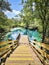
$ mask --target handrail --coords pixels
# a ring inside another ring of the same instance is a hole
[[[36,41],[32,41],[32,45],[30,45],[34,47],[32,48],[35,48],[36,51],[40,53],[39,54],[43,57],[44,60],[48,59],[49,61],[49,45],[44,43],[41,43]]]
[[[12,40],[14,41],[10,41],[2,42],[0,44],[0,52],[3,51],[4,49],[2,51],[2,47],[3,48],[7,48],[15,44],[16,41],[17,43],[17,40]]]
[[[13,51],[18,45],[18,41],[16,40],[14,40],[12,41],[1,42],[0,45],[1,43],[0,48],[0,63],[4,62],[1,60],[4,60],[4,58],[7,58],[11,51],[12,53]],[[4,44],[8,44],[4,46],[3,47]],[[1,48],[1,46],[2,46],[2,47]]]
[[[49,44],[42,43],[35,41],[32,42],[34,43],[48,50],[49,50]]]
[[[7,41],[1,42],[0,43],[0,56],[1,58],[3,54],[4,55],[8,50],[13,49],[17,46],[16,45],[18,46],[18,41],[20,34],[19,35],[18,33],[17,38],[16,40],[11,40],[11,39]],[[17,43],[16,44],[16,42],[17,42]]]
[[[18,40],[10,40],[12,41],[8,41],[0,42],[0,47],[2,45],[11,43],[16,41]]]

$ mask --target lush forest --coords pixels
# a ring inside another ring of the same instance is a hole
[[[22,27],[31,29],[36,28],[42,35],[42,42],[46,42],[49,38],[49,0],[22,0],[21,5],[23,5],[23,9],[22,9],[20,14],[17,16],[15,16],[15,18],[10,19],[4,14],[5,13],[3,12],[7,10],[12,12],[12,9],[10,7],[11,5],[8,1],[4,0],[0,0],[0,34],[2,34],[3,32],[3,34],[9,31],[10,31],[11,28],[18,27]],[[18,16],[19,18],[20,19],[17,18]],[[6,5],[6,6],[5,7],[5,5]]]

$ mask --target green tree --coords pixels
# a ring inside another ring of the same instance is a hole
[[[29,5],[25,7],[31,8],[33,14],[32,15],[34,14],[35,19],[36,18],[40,18],[41,20],[43,31],[42,42],[46,41],[45,40],[46,32],[48,27],[49,19],[49,0],[26,0],[25,3],[25,5]],[[34,8],[32,7],[34,6]],[[33,5],[33,4],[34,4],[35,5]],[[32,9],[33,8],[33,11]]]
[[[32,10],[31,6],[30,8],[29,5],[27,3],[24,5],[23,11],[22,9],[20,16],[25,24],[26,24],[26,28],[28,28],[30,24],[33,20],[34,19],[32,13],[33,15]]]
[[[0,0],[0,12],[5,11],[7,10],[12,11],[10,7],[11,3],[10,5],[9,2],[6,0]]]
[[[4,28],[4,24],[5,25],[8,23],[6,22],[7,18],[6,15],[2,12],[0,12],[0,28]]]
[[[10,10],[8,11],[12,11],[10,7],[10,5],[8,1],[6,0],[0,0],[0,29],[5,29],[6,31],[6,25],[8,24],[7,21],[7,17],[4,13],[3,11]]]

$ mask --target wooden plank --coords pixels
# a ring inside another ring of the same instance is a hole
[[[40,44],[35,41],[32,42],[36,44],[32,44],[35,47],[36,50],[41,53],[42,56],[49,59],[49,54],[46,53],[44,48],[48,49],[48,48],[44,47],[42,50],[40,47],[38,47],[38,45],[40,46]],[[41,47],[43,47],[42,44]],[[38,44],[38,45],[37,44]],[[47,45],[47,44],[46,44]],[[48,47],[49,47],[49,46]]]
[[[18,41],[9,41],[11,42],[6,42],[9,43],[13,42],[14,44],[9,44],[5,46],[0,48],[0,57],[6,55],[8,51],[12,49],[13,47],[13,50],[16,46],[17,45],[13,45],[17,43],[14,43]],[[3,43],[3,45],[4,45],[4,44]]]
[[[17,42],[17,40],[11,40],[13,41],[8,41],[0,42],[0,46],[4,44],[12,43],[13,42]]]
[[[39,58],[42,63],[44,59],[41,55],[41,54],[38,53],[35,48],[32,47],[32,48]]]
[[[19,44],[17,42],[17,40],[15,41],[9,41],[0,43],[1,49],[0,47],[0,52],[3,51],[11,46],[15,44]],[[10,45],[10,43],[11,43],[11,44]]]
[[[19,43],[29,44],[29,40],[27,35],[21,35],[19,41]]]
[[[49,44],[41,43],[36,41],[32,41],[32,43],[38,44],[37,45],[42,47],[48,50],[49,50]]]
[[[42,47],[47,49],[48,51],[49,49],[49,44],[44,44],[43,42]]]
[[[19,64],[17,65],[21,64],[19,65],[25,65],[23,64],[27,65],[31,64],[32,65],[42,65],[42,64],[39,60],[35,60],[34,55],[35,55],[30,46],[25,44],[20,44],[17,48],[16,50],[15,48],[15,52],[14,50],[13,55],[12,53],[8,59],[7,58],[5,65],[11,64],[10,65],[14,64],[16,65]],[[37,57],[36,55],[36,59],[39,59]],[[27,64],[25,64],[25,63],[26,63]]]

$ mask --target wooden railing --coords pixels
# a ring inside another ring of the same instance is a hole
[[[31,46],[34,50],[37,55],[41,61],[42,62],[46,64],[44,65],[48,65],[47,64],[49,65],[49,48],[49,44],[42,43],[35,41],[34,41],[30,44],[33,44]]]
[[[18,45],[18,41],[16,40],[14,41],[12,41],[0,42],[0,64],[5,62],[6,58],[9,56],[10,56],[10,55]]]

